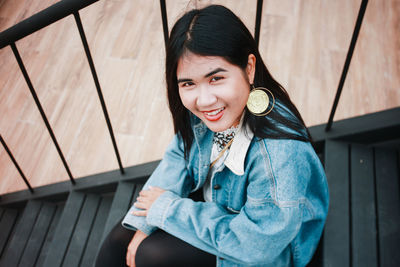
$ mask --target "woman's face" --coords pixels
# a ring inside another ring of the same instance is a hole
[[[184,106],[203,121],[209,129],[215,132],[223,131],[238,124],[247,102],[250,89],[250,83],[253,83],[255,66],[255,56],[250,53],[247,68],[244,70],[230,63],[221,57],[215,56],[202,56],[191,53],[187,53],[178,61],[177,72],[177,78],[180,97]]]

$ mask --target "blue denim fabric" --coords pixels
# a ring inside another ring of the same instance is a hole
[[[167,190],[153,204],[146,217],[138,217],[131,214],[136,208],[132,207],[123,220],[123,226],[132,229],[139,229],[148,234],[159,228],[201,249],[217,256],[217,266],[305,266],[311,258],[316,248],[322,232],[328,208],[328,188],[323,168],[311,145],[305,142],[285,139],[260,139],[253,137],[249,145],[244,163],[244,174],[239,176],[226,167],[211,178],[212,187],[216,184],[220,185],[220,189],[213,189],[212,202],[195,202],[187,197],[189,193],[200,189],[205,182],[209,169],[213,133],[200,121],[193,126],[195,137],[188,160],[184,159],[183,142],[177,135],[168,148],[163,159],[143,188],[157,186]]]

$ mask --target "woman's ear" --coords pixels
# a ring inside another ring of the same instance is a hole
[[[246,69],[246,73],[248,77],[249,83],[252,84],[254,83],[255,70],[256,64],[256,58],[254,54],[249,54],[248,59],[248,63]]]

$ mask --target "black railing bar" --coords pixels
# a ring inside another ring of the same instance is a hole
[[[326,126],[325,131],[329,131],[331,128],[333,122],[333,118],[336,111],[337,107],[341,94],[346,78],[347,74],[355,47],[360,30],[365,12],[367,7],[368,1],[369,0],[362,0],[359,11],[355,27],[353,33],[350,45],[348,51],[345,63],[343,69],[334,101],[328,121]]]
[[[75,181],[71,173],[67,163],[62,152],[55,136],[48,120],[43,109],[38,97],[34,89],[28,74],[23,63],[19,53],[15,44],[15,43],[10,44],[10,45],[17,61],[23,75],[30,91],[38,108],[44,122],[52,139],[54,144],[61,159],[70,179],[72,184],[75,184]]]
[[[165,0],[160,0],[160,6],[162,19],[163,27],[163,31],[165,44],[165,48],[166,48],[168,43],[169,37],[168,23],[167,16],[166,5]]]
[[[34,193],[34,189],[31,186],[28,180],[24,174],[22,170],[14,157],[12,153],[8,147],[2,136],[0,134],[0,140],[4,148],[8,154],[18,171],[28,188],[31,193]]]
[[[5,47],[55,22],[66,17],[83,8],[90,5],[99,0],[62,0],[49,7],[22,21],[15,25],[0,33],[0,49]]]
[[[259,44],[260,34],[261,21],[263,5],[263,0],[257,0],[256,20],[255,23],[255,30],[254,37],[258,48]]]
[[[84,49],[86,54],[95,84],[98,95],[108,128],[117,159],[120,171],[123,175],[124,171],[116,142],[114,135],[112,126],[111,121],[109,117],[104,99],[94,64],[90,51],[88,43],[86,38],[81,20],[78,11],[73,13],[81,38]]]

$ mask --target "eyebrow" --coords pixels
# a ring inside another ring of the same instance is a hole
[[[219,72],[226,72],[228,71],[222,68],[218,68],[205,75],[206,78],[211,76]]]
[[[219,72],[226,72],[228,71],[222,68],[218,68],[208,73],[204,76],[206,78],[211,76]],[[180,78],[182,79],[178,79],[177,82],[178,83],[193,81],[192,79],[186,78]]]

